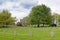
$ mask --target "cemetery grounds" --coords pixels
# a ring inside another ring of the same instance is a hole
[[[0,28],[0,40],[60,40],[60,27],[45,27],[37,28],[25,27],[17,27],[13,28]]]

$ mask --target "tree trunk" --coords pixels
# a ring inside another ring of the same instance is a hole
[[[39,28],[39,21],[41,20],[38,20],[37,28],[38,26]]]
[[[39,27],[39,23],[38,21],[37,27]]]
[[[44,24],[43,22],[43,26],[44,28]]]

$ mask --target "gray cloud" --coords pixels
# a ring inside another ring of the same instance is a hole
[[[0,10],[6,9],[10,11],[12,14],[12,16],[15,16],[20,19],[28,15],[31,8],[32,7],[38,4],[38,1],[36,0],[0,0]]]
[[[11,8],[8,9],[15,9],[15,10],[21,7],[23,7],[25,9],[29,9],[34,6],[38,4],[38,1],[36,0],[0,0],[0,6],[3,5],[5,6],[6,5],[8,6],[6,8],[9,6],[7,5],[9,1],[12,5],[14,2],[14,6],[13,4]],[[9,5],[10,5],[10,4],[9,3]],[[18,5],[18,6],[17,7],[17,5]]]
[[[0,0],[0,5],[1,5],[7,1],[5,0]]]
[[[38,4],[38,1],[36,0],[26,0],[24,1],[25,0],[21,1],[21,5],[25,8],[28,9]]]

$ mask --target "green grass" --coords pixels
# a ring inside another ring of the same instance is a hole
[[[52,28],[53,27],[49,27],[43,28],[45,27],[41,28],[36,28],[24,27],[18,27],[16,28],[0,28],[0,40],[60,40],[60,27]],[[50,34],[50,32],[53,30],[55,33],[54,37],[51,37]],[[30,36],[30,31],[32,31],[32,36]],[[16,31],[16,35],[14,35],[14,31]],[[41,31],[41,29],[42,29],[42,30]]]

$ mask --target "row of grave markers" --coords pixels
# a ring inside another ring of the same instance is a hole
[[[55,34],[54,29],[53,27],[51,33],[50,31],[50,36],[53,37],[54,37]],[[31,31],[29,28],[29,34],[31,38],[33,35],[32,29]],[[13,32],[15,37],[17,35],[17,31],[15,30]],[[43,29],[41,27],[40,29],[41,33]],[[7,32],[4,30],[3,33],[4,34]],[[17,27],[17,29],[18,29],[18,28]]]

